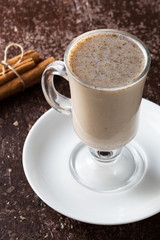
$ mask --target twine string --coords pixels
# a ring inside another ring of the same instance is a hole
[[[4,56],[4,60],[1,61],[2,67],[2,73],[4,76],[5,72],[5,67],[6,67],[13,71],[16,75],[21,81],[23,85],[23,89],[25,89],[25,83],[23,79],[19,74],[14,68],[18,63],[20,63],[24,55],[24,51],[22,46],[20,44],[14,43],[12,43],[8,45],[5,49]],[[7,56],[9,48],[14,47],[14,46],[17,47],[19,47],[21,51],[21,55],[18,61],[12,66],[7,63]]]

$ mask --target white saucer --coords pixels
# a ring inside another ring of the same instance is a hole
[[[40,118],[32,128],[27,137],[24,145],[23,156],[23,164],[25,173],[29,183],[38,196],[53,209],[71,218],[81,221],[94,224],[122,224],[137,221],[151,216],[159,212],[160,208],[160,107],[152,102],[143,99],[141,107],[140,124],[138,133],[136,137],[133,141],[142,147],[147,156],[146,171],[142,180],[135,187],[123,192],[117,193],[98,193],[82,186],[73,177],[69,168],[69,157],[72,150],[75,145],[80,142],[72,127],[71,117],[66,116],[51,109]]]

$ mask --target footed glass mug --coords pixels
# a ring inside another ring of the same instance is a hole
[[[69,163],[72,174],[79,183],[86,187],[96,191],[105,192],[122,191],[134,186],[139,182],[143,175],[145,170],[145,155],[141,147],[136,144],[129,143],[135,136],[138,128],[139,110],[146,78],[150,65],[150,55],[146,46],[136,37],[125,32],[109,29],[100,29],[91,31],[83,34],[72,40],[65,52],[64,58],[64,62],[60,61],[56,61],[50,64],[45,70],[42,76],[42,89],[45,97],[50,106],[64,114],[71,114],[74,130],[82,142],[75,146],[70,156]],[[131,41],[142,50],[144,61],[144,67],[136,79],[128,83],[117,86],[109,87],[97,86],[82,79],[73,73],[70,63],[70,58],[71,52],[76,45],[83,40],[98,34],[113,34],[113,36],[120,36]],[[55,75],[61,76],[69,82],[71,93],[71,99],[62,95],[55,89],[54,80]]]

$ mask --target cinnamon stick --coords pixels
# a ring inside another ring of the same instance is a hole
[[[21,75],[23,79],[25,84],[25,88],[27,88],[41,81],[41,77],[43,72],[47,66],[47,65],[56,60],[52,57],[49,58],[39,63],[32,69],[26,72]],[[23,90],[23,85],[22,81],[18,78],[14,78],[13,80],[9,81],[1,86],[0,87],[0,100],[2,100],[19,92]]]
[[[34,67],[36,63],[34,61],[32,58],[29,58],[21,62],[13,68],[19,73],[20,74],[21,74],[29,70]],[[0,86],[9,81],[15,78],[16,76],[16,75],[11,69],[7,69],[5,73],[6,74],[0,73]]]
[[[36,63],[42,60],[42,59],[38,53],[32,50],[29,50],[25,52],[21,61],[21,62],[29,58],[32,58]],[[21,55],[22,54],[18,55],[8,60],[7,63],[12,66],[17,63],[21,56]],[[0,63],[0,72],[2,71],[3,67],[2,63],[1,65]],[[7,69],[6,66],[5,69]]]

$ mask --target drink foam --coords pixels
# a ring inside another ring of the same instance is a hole
[[[72,72],[81,80],[89,84],[93,85],[97,87],[109,87],[107,88],[123,86],[130,83],[136,79],[140,75],[144,69],[145,65],[145,58],[143,53],[140,47],[132,40],[120,34],[102,33],[86,37],[86,38],[79,41],[72,49],[70,55],[69,61]]]

